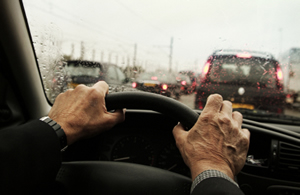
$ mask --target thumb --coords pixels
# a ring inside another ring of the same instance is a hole
[[[123,109],[118,109],[116,110],[112,113],[108,113],[113,120],[114,122],[112,123],[117,124],[123,122],[125,119],[125,114],[126,110],[125,108]]]
[[[177,125],[173,128],[173,135],[175,139],[177,147],[180,149],[181,148],[180,146],[186,141],[188,133],[188,131],[186,131],[181,123],[177,123],[179,124]]]

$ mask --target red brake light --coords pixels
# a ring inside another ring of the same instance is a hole
[[[283,79],[283,75],[282,71],[280,67],[277,67],[277,78],[278,80],[282,80]]]
[[[211,63],[207,62],[204,67],[203,72],[205,76],[208,72],[210,64]]]
[[[135,82],[133,82],[132,85],[133,88],[136,88],[137,87],[137,83]]]
[[[167,84],[163,84],[162,87],[163,90],[167,90],[168,89],[168,85]]]
[[[236,56],[240,58],[251,58],[252,56],[248,53],[238,53]]]
[[[186,81],[181,81],[182,86],[183,85],[186,85]]]
[[[151,79],[152,80],[157,80],[157,77],[156,76],[152,76]]]
[[[199,109],[203,109],[203,104],[200,100],[198,103],[198,107]]]

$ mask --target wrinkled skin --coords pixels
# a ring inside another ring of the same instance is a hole
[[[103,81],[99,81],[92,87],[88,87],[83,85],[79,85],[73,90],[69,90],[57,96],[55,102],[48,115],[52,119],[61,125],[66,134],[68,145],[70,145],[78,140],[95,136],[105,131],[110,129],[117,124],[125,120],[125,110],[117,110],[113,113],[108,112],[105,105],[105,97],[108,92],[109,86]]]
[[[181,123],[174,127],[173,132],[176,142],[176,144],[186,164],[191,171],[193,181],[197,175],[206,170],[212,169],[221,171],[233,179],[235,175],[237,175],[244,166],[249,146],[250,134],[248,130],[241,128],[243,116],[238,112],[232,112],[232,103],[228,101],[224,101],[220,95],[214,94],[208,98],[206,106],[193,127],[189,131],[185,131]]]

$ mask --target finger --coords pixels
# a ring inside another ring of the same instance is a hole
[[[103,93],[104,97],[107,93],[108,95],[109,88],[108,84],[104,81],[99,81],[93,85],[92,88],[94,88],[98,90],[102,93]]]
[[[203,110],[202,113],[216,113],[220,111],[222,105],[223,99],[221,95],[217,94],[213,94],[208,97],[206,105]]]
[[[248,140],[250,140],[250,131],[247,129],[243,129],[241,130],[243,134],[247,137]]]
[[[242,114],[240,112],[234,111],[232,114],[233,121],[234,119],[238,124],[239,128],[240,127],[242,126],[243,118]]]
[[[177,146],[177,147],[181,145],[185,141],[188,134],[188,131],[185,131],[185,130],[182,124],[179,123],[179,124],[174,127],[173,130],[173,135],[175,139]]]
[[[229,101],[226,100],[222,102],[222,106],[220,112],[221,112],[227,115],[231,118],[232,118],[232,103]]]
[[[125,115],[126,109],[116,109],[115,112],[111,113],[109,113],[107,114],[111,117],[112,123],[113,126],[124,121],[125,119]]]

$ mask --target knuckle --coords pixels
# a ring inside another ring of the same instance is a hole
[[[61,93],[57,96],[55,100],[61,99],[62,97],[68,93],[68,92],[67,90],[64,94],[62,93]]]
[[[107,83],[104,81],[99,81],[99,83],[105,87],[109,88],[107,87],[109,87]]]
[[[218,119],[218,122],[222,124],[230,124],[231,123],[231,119],[226,115],[222,115],[224,116],[220,116]]]
[[[82,84],[79,84],[79,86],[78,84],[74,90],[79,91],[81,91],[87,88],[88,88],[88,87]]]
[[[56,100],[61,99],[64,97],[71,95],[69,94],[74,90],[72,89],[68,89],[68,90],[64,92],[59,94],[56,98]]]
[[[100,91],[94,88],[90,88],[88,89],[89,91],[89,95],[91,99],[99,99],[97,98],[101,97],[101,93],[99,92]]]
[[[219,94],[214,94],[210,95],[209,99],[210,97],[213,101],[217,101],[222,102],[223,100],[222,96]]]
[[[228,105],[232,107],[232,102],[228,101],[229,100],[224,100],[223,103]]]
[[[242,140],[243,145],[247,147],[249,146],[250,142],[250,141],[247,137],[243,137]]]
[[[201,120],[201,124],[202,122],[207,123],[211,120],[213,120],[211,119],[215,116],[214,115],[213,113],[201,113],[200,118]]]
[[[238,134],[240,132],[240,128],[237,126],[233,126],[232,129],[233,132]]]
[[[234,111],[233,114],[234,115],[237,117],[242,118],[243,120],[243,115],[239,112],[238,111]]]
[[[245,136],[245,135],[244,133],[242,137],[241,135],[241,142],[245,145],[249,145],[250,141],[249,137]]]

